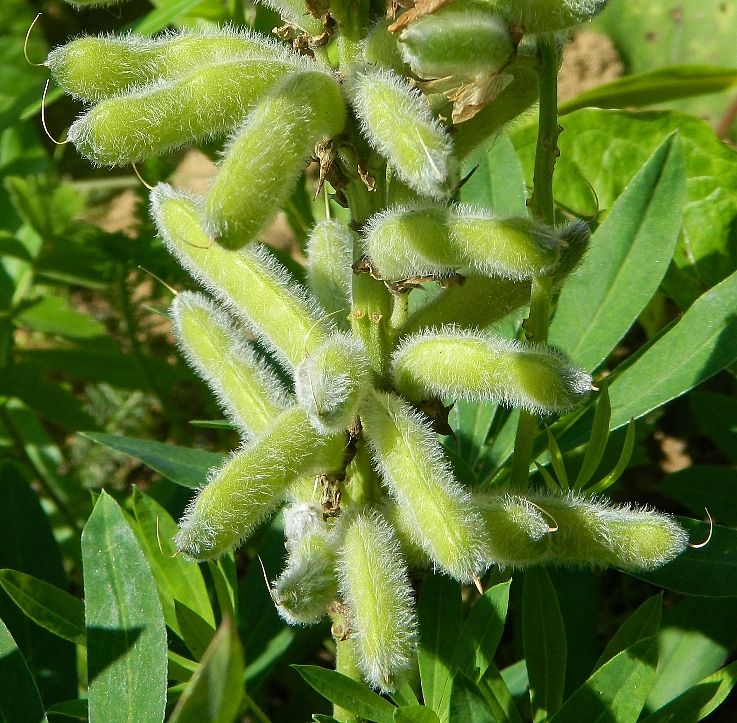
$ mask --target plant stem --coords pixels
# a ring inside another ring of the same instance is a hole
[[[538,52],[540,59],[538,70],[540,99],[538,132],[534,170],[533,191],[528,203],[534,217],[550,226],[554,225],[553,174],[559,151],[557,142],[560,131],[557,116],[557,89],[558,55],[556,38],[552,36],[541,36],[538,40]],[[526,337],[529,341],[539,344],[547,344],[553,276],[545,274],[532,280],[530,312],[524,326]],[[517,430],[511,476],[511,485],[522,491],[527,487],[534,439],[537,433],[537,422],[534,415],[522,410]]]
[[[348,623],[343,610],[337,608],[331,609],[331,618],[333,622],[332,631],[336,646],[336,662],[335,667],[336,671],[359,682],[363,680],[356,663],[353,645],[351,639],[347,636],[348,630]],[[357,723],[361,719],[337,705],[334,705],[333,717],[340,723]]]

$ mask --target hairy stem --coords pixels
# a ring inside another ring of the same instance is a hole
[[[534,171],[533,192],[528,202],[529,207],[536,218],[551,226],[554,224],[553,175],[555,165],[559,152],[557,142],[560,130],[557,118],[557,89],[558,55],[556,38],[552,36],[540,36],[538,43],[538,51],[540,59],[538,70],[540,100],[538,133]],[[524,325],[526,337],[529,341],[543,344],[547,343],[553,276],[545,274],[532,280],[530,314]],[[523,490],[527,487],[534,439],[537,432],[537,422],[535,416],[522,410],[517,429],[511,479],[512,487]]]

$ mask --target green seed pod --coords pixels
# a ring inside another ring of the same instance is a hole
[[[541,33],[554,32],[567,29],[592,19],[603,10],[608,0],[485,0],[491,8],[505,17],[509,22],[521,25],[530,33]]]
[[[433,561],[424,549],[415,542],[414,535],[413,519],[410,511],[398,505],[392,500],[386,500],[381,509],[381,514],[391,526],[399,544],[402,556],[410,570],[431,570],[435,567]]]
[[[326,339],[331,327],[329,319],[317,324],[323,315],[290,276],[262,246],[234,252],[212,243],[200,226],[200,208],[196,199],[165,184],[159,184],[151,194],[151,212],[160,233],[170,251],[191,274],[226,305],[230,311],[243,320],[251,331],[273,350],[286,368],[292,370],[303,358],[305,353],[316,349]]]
[[[303,72],[287,78],[262,100],[231,139],[218,173],[205,201],[205,228],[218,242],[229,248],[238,248],[253,240],[275,216],[278,210],[291,194],[316,144],[325,138],[339,134],[344,128],[346,116],[339,85],[330,75],[322,72]]]
[[[554,231],[528,218],[497,218],[488,210],[459,204],[451,208],[390,209],[372,217],[366,227],[364,249],[374,269],[383,279],[393,281],[427,275],[442,277],[454,275],[500,277],[515,280],[529,279],[548,272],[557,262],[562,241]]]
[[[336,537],[322,520],[321,511],[299,504],[286,509],[284,513],[287,538],[288,555],[285,569],[273,584],[272,593],[279,613],[290,625],[310,625],[318,622],[325,617],[332,602],[338,599],[338,584],[336,574]],[[290,539],[287,530],[296,525],[300,526],[299,535]]]
[[[479,333],[448,328],[410,336],[395,352],[393,371],[397,388],[410,399],[420,400],[435,397],[449,397],[491,402],[524,409],[537,414],[563,413],[579,405],[590,391],[592,382],[591,376],[550,348],[492,337]]]
[[[277,377],[254,352],[242,333],[235,328],[229,316],[203,295],[191,292],[182,292],[175,298],[171,308],[174,335],[184,356],[190,364],[210,386],[228,417],[246,437],[258,437],[270,426],[274,419],[290,405],[287,395]]]
[[[363,44],[363,58],[366,63],[392,71],[400,76],[404,74],[404,63],[396,35],[387,29],[393,20],[383,19],[376,23],[369,33]]]
[[[344,330],[349,330],[348,316],[351,308],[351,291],[353,280],[352,263],[355,233],[345,225],[336,221],[327,220],[317,223],[313,228],[308,239],[306,268],[308,288],[324,310],[330,314],[338,327]]]
[[[262,519],[271,514],[283,500],[290,485],[303,475],[340,469],[343,459],[345,444],[343,436],[325,437],[316,433],[303,410],[294,406],[280,415],[266,432],[251,446],[235,454],[219,468],[212,470],[209,482],[189,504],[179,524],[180,529],[175,538],[176,548],[189,559],[200,561],[217,557],[235,548],[249,536]]]
[[[467,583],[486,568],[490,554],[487,546],[483,519],[470,496],[455,480],[437,439],[424,418],[414,411],[397,396],[374,391],[372,401],[364,405],[361,412],[364,435],[374,455],[374,461],[391,495],[406,514],[407,524],[415,544],[423,549],[440,568],[459,581]]]
[[[406,81],[393,73],[382,69],[372,69],[358,72],[352,80],[352,96],[354,108],[365,135],[376,149],[387,159],[398,176],[413,189],[424,195],[440,200],[447,199],[457,182],[457,162],[453,154],[453,145],[451,139],[431,114],[425,101]]]
[[[149,157],[162,154],[190,142],[204,140],[227,132],[280,80],[295,69],[293,63],[257,60],[231,60],[201,66],[178,78],[148,85],[129,94],[107,98],[78,118],[69,128],[68,138],[81,154],[97,164],[113,166],[140,162]]]
[[[390,527],[377,513],[370,516],[359,514],[347,522],[338,567],[341,594],[347,609],[351,635],[355,648],[359,668],[369,684],[383,692],[393,691],[412,665],[416,640],[416,620],[414,615],[412,589],[398,545]]]
[[[328,338],[316,352],[306,357],[297,368],[295,374],[295,389],[298,402],[307,413],[315,429],[324,434],[336,433],[347,430],[357,419],[359,407],[367,394],[371,380],[371,370],[361,342],[353,337],[343,333],[335,333]]]
[[[452,285],[436,294],[411,314],[400,330],[400,336],[405,337],[425,330],[453,325],[463,329],[483,329],[501,320],[511,312],[529,303],[531,291],[530,281],[519,282],[503,279],[480,277],[470,277],[461,285]],[[559,238],[566,244],[562,250],[553,281],[554,289],[558,288],[580,263],[588,247],[590,236],[588,226],[582,222],[573,222],[559,231]]]
[[[284,21],[290,25],[303,31],[303,32],[313,36],[318,36],[323,33],[324,28],[321,20],[314,17],[308,12],[304,0],[259,0],[260,3],[279,14]]]
[[[231,61],[235,58],[290,63],[299,69],[305,69],[307,63],[283,45],[249,30],[225,28],[214,31],[184,31],[176,33],[166,33],[154,39],[132,34],[81,37],[51,51],[45,63],[55,79],[67,92],[84,101],[96,102],[106,98],[131,92],[135,88],[180,77],[203,65]]]
[[[656,569],[671,561],[687,548],[688,535],[672,517],[649,509],[620,507],[607,509],[599,515],[607,529],[611,543],[610,564],[629,571],[644,571]]]
[[[495,564],[502,568],[508,567],[519,568],[544,561],[549,553],[551,535],[550,520],[546,520],[540,510],[523,497],[515,495],[490,493],[474,495],[474,500],[481,511],[486,524],[490,554],[489,564]]]
[[[419,18],[408,25],[399,35],[402,57],[417,77],[424,79],[442,79],[455,78],[457,85],[499,73],[514,56],[515,46],[508,23],[499,15],[489,10],[484,3],[473,4],[461,1],[444,7],[438,11]]]

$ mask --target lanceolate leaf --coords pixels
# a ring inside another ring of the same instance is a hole
[[[356,715],[377,723],[392,723],[395,707],[390,703],[364,685],[340,673],[316,666],[304,665],[293,666],[304,680],[321,695],[340,707]]]
[[[571,277],[563,288],[550,329],[550,343],[566,352],[576,362],[591,372],[604,360],[635,321],[657,290],[670,262],[680,229],[682,208],[685,198],[685,163],[679,137],[672,134],[666,138],[624,191],[592,238],[590,248],[579,270]]]
[[[154,580],[147,562],[123,513],[113,499],[103,491],[83,531],[82,544],[85,589],[86,621],[88,633],[89,704],[91,720],[124,722],[163,721],[166,701],[167,643],[163,616]]]
[[[84,435],[93,441],[138,459],[174,482],[183,486],[195,489],[205,484],[209,469],[222,463],[224,456],[213,453],[145,440],[100,433],[89,433]]]
[[[21,572],[6,569],[0,571],[0,584],[24,613],[39,625],[62,638],[81,645],[86,645],[86,635],[84,619],[84,603],[60,588]]]
[[[39,692],[26,662],[7,628],[0,619],[0,713],[6,721],[17,723],[48,723]]]
[[[598,467],[607,445],[611,416],[611,404],[608,391],[608,384],[605,379],[602,383],[602,390],[597,405],[591,434],[582,465],[573,488],[578,490],[584,487]]]
[[[693,465],[671,474],[662,481],[659,487],[660,492],[684,505],[697,516],[703,516],[708,508],[715,521],[724,525],[737,526],[737,468],[707,465]]]
[[[565,680],[566,643],[564,627],[555,591],[546,570],[542,567],[533,567],[525,572],[522,614],[522,623],[524,647],[530,686],[530,694],[534,722],[548,720],[558,709],[562,702]]]
[[[449,723],[487,723],[494,718],[492,713],[483,696],[475,684],[465,676],[462,672],[458,672],[452,681],[452,691],[450,697],[450,704]]]
[[[737,357],[737,316],[734,311],[737,301],[737,271],[703,295],[692,305],[677,324],[611,384],[610,391],[612,403],[612,430],[627,423],[631,417],[637,418],[679,396],[732,363]]]
[[[440,720],[435,712],[429,708],[422,706],[413,706],[409,707],[404,707],[396,709],[394,713],[394,723],[440,723]]]
[[[550,719],[550,723],[579,723],[583,721],[590,723],[635,723],[638,719],[654,676],[658,658],[658,651],[656,639],[653,637],[640,641],[618,654],[595,672],[566,702],[557,713]]]

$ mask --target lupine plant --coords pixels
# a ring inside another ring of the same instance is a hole
[[[603,493],[621,477],[633,450],[635,429],[630,422],[619,463],[605,477],[597,474],[613,417],[607,379],[592,379],[600,358],[577,363],[548,343],[550,312],[566,283],[586,259],[594,216],[582,221],[553,202],[553,173],[559,153],[556,78],[568,31],[604,10],[603,0],[469,0],[405,3],[268,1],[283,20],[276,40],[236,27],[166,33],[151,40],[134,34],[78,38],[51,51],[46,63],[58,85],[88,106],[66,135],[80,154],[99,166],[135,165],[183,146],[225,138],[215,176],[203,198],[161,183],[151,189],[150,210],[162,242],[203,290],[178,292],[169,312],[180,353],[210,387],[243,443],[211,471],[182,516],[173,539],[179,565],[216,560],[247,543],[259,526],[283,507],[286,565],[268,587],[277,612],[291,625],[307,626],[331,619],[339,678],[326,678],[306,667],[302,675],[335,703],[334,721],[519,721],[519,712],[490,660],[464,661],[462,643],[434,688],[422,652],[418,659],[425,713],[415,714],[419,630],[414,587],[425,572],[480,589],[484,604],[506,609],[505,582],[483,593],[486,572],[526,570],[525,605],[553,590],[544,569],[610,567],[642,575],[668,564],[685,551],[690,537],[677,519],[648,507],[611,502]],[[532,193],[519,213],[460,202],[469,157],[537,103],[539,114]],[[471,403],[519,411],[505,419],[515,430],[513,450],[476,485],[452,451],[452,406]],[[308,165],[324,198],[325,216],[306,230],[304,284],[259,240],[303,180]],[[585,720],[593,709],[583,694],[564,703],[535,679],[535,652],[528,652],[534,721]],[[612,652],[599,672],[605,704],[633,707],[635,721],[646,699],[622,702],[609,688],[616,667],[652,655],[652,643],[636,639]],[[192,720],[198,685],[218,668],[211,651],[194,674],[171,720]],[[683,164],[678,137],[668,136],[642,170],[643,178]],[[81,544],[90,546],[97,518],[120,516],[113,501],[102,497]],[[587,443],[577,476],[570,482],[561,451]],[[185,615],[177,605],[164,614],[171,629],[187,638]],[[605,222],[609,235],[633,222],[615,207]],[[233,720],[240,698],[211,720]],[[560,314],[576,325],[576,317],[561,301]],[[109,716],[98,701],[89,719]],[[394,699],[399,709],[363,685]],[[233,635],[226,622],[218,637]],[[660,225],[674,224],[665,211]],[[682,194],[682,178],[671,185]]]

